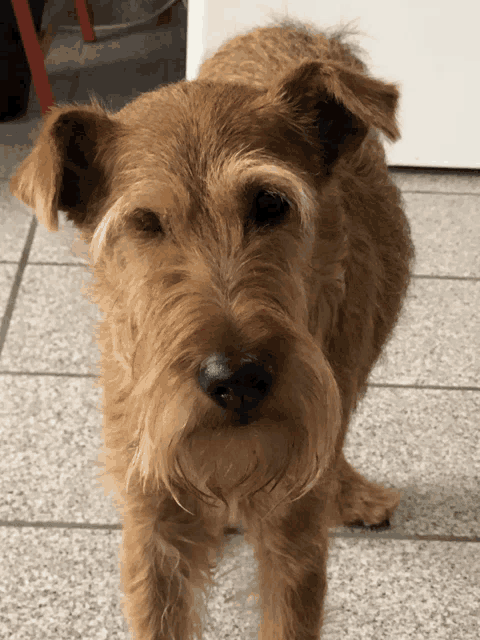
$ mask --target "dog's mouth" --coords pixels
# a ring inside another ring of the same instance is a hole
[[[180,453],[180,463],[183,474],[183,481],[189,483],[191,490],[198,495],[197,490],[208,501],[212,499],[229,502],[233,500],[252,496],[263,490],[270,491],[286,473],[289,461],[288,456],[273,457],[272,452],[276,447],[266,446],[265,433],[261,434],[260,429],[256,427],[250,432],[248,428],[226,430],[216,438],[213,433],[209,444],[196,442],[190,450],[189,454]]]
[[[256,432],[265,431],[267,434],[280,425],[292,420],[282,412],[279,407],[275,407],[275,398],[271,397],[263,399],[259,403],[255,397],[252,401],[247,397],[242,399],[236,398],[232,399],[228,409],[224,409],[218,406],[212,409],[210,415],[212,418],[211,422],[207,419],[205,425],[208,431],[223,434],[234,438],[237,431],[244,434],[248,431]]]
[[[217,404],[228,413],[231,418],[233,425],[246,425],[254,419],[254,414],[258,414],[257,408],[263,397],[263,393],[257,393],[244,394],[235,391],[228,387],[218,388],[217,394],[218,394]]]
[[[226,398],[226,402],[229,409],[221,410],[224,420],[223,428],[244,429],[253,426],[257,426],[262,419],[262,413],[256,400],[245,397],[239,398],[234,396]]]

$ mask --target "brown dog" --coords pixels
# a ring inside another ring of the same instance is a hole
[[[56,107],[48,116],[38,142],[12,181],[14,193],[32,207],[48,229],[56,230],[59,209],[65,211],[89,243],[95,279],[92,294],[104,317],[100,335],[107,477],[113,479],[124,519],[123,576],[128,618],[137,640],[187,640],[200,630],[201,592],[208,582],[225,526],[241,522],[257,553],[262,614],[261,640],[317,640],[320,630],[325,592],[328,527],[343,523],[386,524],[399,501],[399,493],[371,483],[353,470],[341,452],[349,419],[366,386],[368,376],[396,322],[407,285],[413,249],[398,190],[390,180],[376,129],[396,140],[395,112],[398,95],[396,86],[373,79],[338,34],[330,38],[298,24],[284,23],[236,37],[204,63],[197,81],[166,86],[141,96],[114,115],[97,105]]]

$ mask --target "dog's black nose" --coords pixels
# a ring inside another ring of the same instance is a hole
[[[247,414],[249,410],[254,409],[269,392],[273,381],[272,373],[254,357],[250,355],[242,357],[237,364],[223,354],[215,353],[206,358],[201,365],[199,376],[199,383],[204,392],[212,398],[219,406],[232,412],[243,422],[248,421]]]

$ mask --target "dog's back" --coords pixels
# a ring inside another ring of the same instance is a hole
[[[288,19],[275,26],[262,28],[239,35],[224,45],[211,57],[202,64],[198,79],[224,82],[227,77],[229,82],[248,83],[260,88],[268,86],[279,75],[296,66],[301,60],[319,60],[340,62],[359,71],[365,71],[365,66],[354,53],[354,48],[345,42],[346,29],[337,29],[327,35],[311,27]]]

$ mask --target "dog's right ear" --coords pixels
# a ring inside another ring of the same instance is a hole
[[[97,103],[90,106],[53,106],[45,119],[42,130],[32,151],[17,170],[10,183],[10,188],[13,195],[35,210],[38,219],[51,231],[58,230],[58,210],[66,211],[67,217],[80,227],[85,226],[92,222],[94,203],[106,194],[107,187],[104,159],[111,140],[119,126]]]

